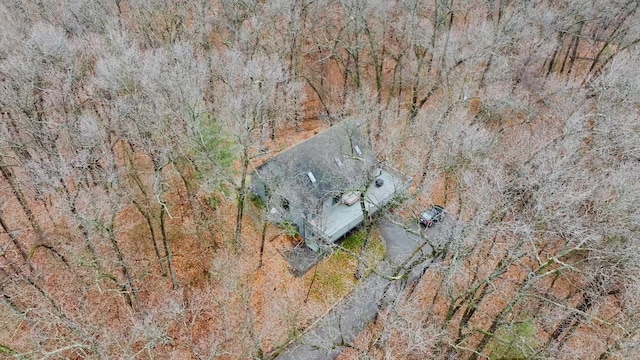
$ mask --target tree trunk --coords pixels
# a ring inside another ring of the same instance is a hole
[[[608,38],[607,39],[596,55],[588,71],[587,77],[594,75],[599,72],[602,67],[595,69],[602,55],[616,37],[620,34],[620,30],[624,22],[640,7],[640,3],[631,1],[626,5],[630,4],[634,5],[632,9],[622,16]],[[611,59],[615,54],[615,53],[610,56]]]
[[[444,73],[446,56],[448,49],[448,44],[449,46],[451,32],[453,25],[454,17],[453,4],[454,0],[450,0],[450,2],[447,6],[447,13],[446,20],[444,21],[446,28],[446,33],[444,46],[438,62],[438,66],[440,67],[440,79],[442,79],[442,74],[447,74],[445,80],[448,79],[448,71]]]
[[[416,50],[416,56],[419,56],[418,64],[412,87],[411,104],[410,110],[409,115],[410,113],[409,119],[412,124],[417,115],[419,107],[418,106],[418,94],[420,83],[421,78],[420,73],[424,64],[426,60],[426,50]]]
[[[82,220],[83,216],[78,213],[75,202],[75,198],[79,195],[77,194],[73,199],[68,188],[62,179],[60,179],[60,183],[64,191],[66,201],[73,218],[81,233],[82,233],[85,245],[92,259],[100,271],[102,272],[101,262],[97,254],[89,233],[88,229],[83,225]]]
[[[546,343],[545,348],[555,347],[561,349],[569,336],[573,333],[586,317],[585,315],[592,307],[596,305],[598,301],[604,297],[618,293],[620,291],[614,288],[601,286],[604,279],[602,276],[597,276],[594,280],[582,293],[582,300],[576,305],[575,310],[570,310],[570,312],[557,326]]]
[[[33,273],[34,269],[28,258],[27,254],[18,240],[14,232],[10,231],[2,216],[2,213],[0,213],[0,225],[5,233],[7,234],[25,263],[28,265],[30,271]]]
[[[318,266],[314,266],[314,273],[308,289],[304,300],[303,303],[307,303],[309,298],[312,287],[314,284],[316,279]]]
[[[98,359],[102,358],[101,354],[97,351],[97,343],[95,337],[82,329],[71,319],[66,315],[62,307],[47,293],[43,287],[42,287],[29,276],[21,276],[22,280],[37,291],[43,298],[54,310],[49,312],[60,320],[62,325],[67,328],[81,339],[86,339],[91,342],[93,346],[91,347],[94,351]],[[15,306],[15,304],[7,294],[3,294],[3,298]],[[0,267],[0,273],[7,277],[10,276],[4,268]],[[18,274],[18,270],[10,264],[9,269],[16,274]],[[17,306],[13,309],[22,312]]]
[[[538,266],[535,270],[530,272],[528,276],[520,283],[518,291],[505,305],[501,310],[493,319],[489,329],[483,332],[483,336],[470,357],[469,360],[477,360],[479,355],[484,351],[490,340],[494,337],[495,333],[499,326],[503,324],[505,317],[513,311],[515,306],[533,285],[540,279],[549,275],[557,272],[557,270],[550,270],[545,273],[548,267],[555,263],[555,259],[551,259],[546,262]],[[572,250],[569,250],[558,256],[558,259],[571,254]]]
[[[261,269],[263,265],[263,256],[264,252],[265,242],[267,227],[267,222],[266,217],[263,221],[261,235],[260,255],[259,256],[259,264],[258,268]]]
[[[115,214],[112,214],[111,220],[106,229],[108,237],[110,241],[114,251],[122,272],[127,282],[128,288],[130,295],[127,293],[124,295],[128,297],[128,302],[133,309],[137,302],[137,291],[135,287],[131,276],[125,261],[114,232],[115,222]]]
[[[317,88],[311,81],[308,77],[304,77],[307,83],[311,88],[317,96],[321,104],[327,119],[331,120],[331,113],[323,95],[323,94],[320,93],[320,89]]]
[[[167,276],[166,272],[162,263],[162,257],[159,251],[157,240],[155,235],[155,231],[152,223],[151,216],[146,212],[145,212],[137,201],[133,200],[133,203],[141,214],[145,219],[151,236],[152,243],[161,272],[162,276]]]
[[[567,74],[570,74],[572,72],[574,64],[578,54],[578,49],[584,26],[585,22],[581,21],[579,25],[579,28],[577,34],[574,38],[573,47],[572,45],[570,59],[567,68]]]
[[[549,76],[553,70],[558,54],[564,45],[564,33],[558,33],[557,40],[558,43],[555,48],[551,57],[545,64],[548,64],[544,74],[545,78]]]
[[[356,273],[355,278],[359,280],[364,276],[365,266],[365,259],[364,259],[370,236],[371,230],[371,223],[365,201],[366,199],[366,188],[360,192],[360,199],[359,201],[361,210],[363,215],[364,237],[361,247],[358,261],[358,265]]]
[[[32,211],[28,205],[24,195],[15,181],[14,176],[10,169],[6,166],[2,160],[0,160],[0,172],[5,179],[9,185],[21,208],[25,214],[31,226],[34,230],[38,238],[42,238],[42,232],[36,220],[35,216]]]
[[[178,283],[173,269],[172,262],[172,254],[168,242],[164,218],[166,209],[162,208],[161,207],[159,216],[160,222],[160,226],[162,238],[163,246],[164,247],[167,264],[168,269],[172,283],[172,287],[174,290],[178,288]]]
[[[180,169],[176,161],[172,158],[171,162],[174,168],[182,180],[187,195],[187,199],[191,213],[195,220],[196,231],[199,239],[206,239],[209,226],[209,222],[201,204],[192,190],[187,176],[182,172],[189,167],[186,166],[182,169]],[[215,252],[217,245],[213,236],[210,236],[210,243]],[[187,159],[191,165],[195,163],[192,159]],[[197,167],[194,171],[198,171]]]
[[[248,169],[250,162],[248,151],[248,148],[245,146],[242,153],[242,164],[240,184],[236,187],[237,195],[237,206],[236,219],[235,238],[234,243],[237,251],[241,250],[243,245],[241,235],[242,237],[242,223],[244,211],[246,194],[246,181]]]

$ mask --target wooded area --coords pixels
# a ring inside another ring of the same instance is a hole
[[[263,239],[278,236],[280,229],[263,226],[264,215],[250,200],[248,174],[273,154],[348,116],[362,119],[376,155],[414,178],[410,196],[396,211],[411,215],[432,203],[441,202],[456,221],[453,238],[433,246],[443,260],[430,268],[418,285],[390,307],[341,355],[340,359],[507,359],[630,359],[640,354],[640,120],[640,17],[638,0],[509,1],[505,0],[47,0],[2,0],[0,12],[0,355],[18,358],[216,358],[227,359],[266,358],[333,305],[341,292],[332,290],[333,280],[315,283],[315,273],[293,278],[280,254]],[[324,292],[310,297],[313,286]]]

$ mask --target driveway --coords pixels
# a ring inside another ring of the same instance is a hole
[[[324,316],[308,328],[306,332],[288,345],[275,359],[282,360],[308,360],[335,359],[343,350],[375,317],[380,309],[393,301],[404,289],[410,283],[419,279],[431,263],[431,249],[422,237],[431,238],[441,236],[440,227],[446,226],[446,221],[429,229],[422,230],[417,223],[405,225],[397,219],[384,217],[376,224],[386,243],[387,253],[387,260],[380,263],[374,272],[360,282],[352,292]]]
[[[400,220],[389,216],[385,216],[378,221],[377,227],[385,241],[386,249],[386,258],[393,264],[399,266],[403,264],[414,252],[419,251],[414,255],[423,255],[431,252],[431,247],[425,246],[418,250],[419,247],[425,242],[422,236],[429,236],[435,226],[424,231],[417,222],[404,223]]]
[[[301,336],[289,345],[276,359],[281,360],[306,360],[335,359],[343,350],[345,345],[350,343],[375,317],[389,287],[391,281],[375,274],[372,274],[360,282],[352,292],[318,321],[314,324]]]

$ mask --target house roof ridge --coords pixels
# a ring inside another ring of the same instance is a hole
[[[288,153],[293,150],[298,146],[306,143],[312,141],[318,141],[318,137],[326,136],[326,133],[332,131],[338,131],[337,128],[345,127],[354,122],[357,128],[361,127],[364,123],[358,118],[354,117],[346,118],[338,123],[321,130],[315,134],[307,138],[288,147],[273,155],[261,164],[256,167],[256,170],[260,169],[268,163],[284,154]]]

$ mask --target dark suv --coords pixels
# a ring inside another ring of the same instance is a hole
[[[426,227],[431,227],[436,223],[442,220],[444,213],[444,208],[438,205],[434,205],[425,211],[421,213],[419,220],[420,224]]]

